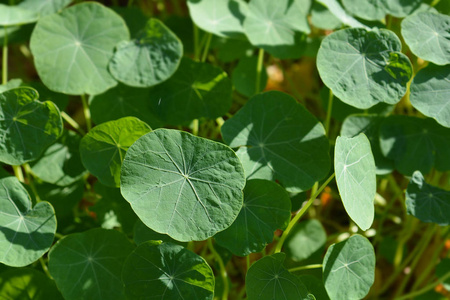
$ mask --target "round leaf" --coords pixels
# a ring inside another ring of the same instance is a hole
[[[406,193],[406,205],[408,214],[412,215],[424,222],[430,222],[435,223],[441,226],[446,226],[450,225],[450,192],[433,186],[426,183],[421,171],[415,171],[408,185]]]
[[[105,185],[113,187],[120,187],[120,175],[121,167],[125,154],[128,149],[137,139],[152,130],[148,125],[136,118],[132,117],[126,117],[118,120],[103,123],[95,127],[87,134],[82,139],[80,145],[80,150],[81,160],[84,166]]]
[[[173,239],[169,236],[165,234],[158,233],[147,227],[142,221],[138,220],[137,220],[134,227],[133,238],[134,242],[138,245],[142,244],[148,241],[156,241],[169,242],[183,246],[187,246],[187,243],[177,241]]]
[[[330,30],[342,27],[341,21],[332,13],[329,10],[326,6],[314,0],[311,10],[311,22],[314,27],[321,29]]]
[[[113,55],[114,48],[118,42],[129,39],[129,32],[122,18],[110,9],[94,2],[89,2],[75,5],[65,9],[59,14],[53,14],[39,20],[31,36],[30,47],[34,57],[34,62],[39,75],[44,84],[51,90],[63,93],[76,95],[85,94],[99,94],[116,85],[116,82],[107,69],[108,64]]]
[[[139,87],[150,87],[166,80],[173,75],[179,65],[183,52],[183,45],[176,35],[160,21],[152,18],[147,23],[141,34],[134,41],[124,41],[119,44],[109,64],[109,69],[114,78],[130,86]]]
[[[348,104],[361,109],[366,109],[380,102],[391,104],[396,104],[406,92],[406,86],[412,74],[411,64],[407,56],[400,52],[401,48],[401,42],[393,32],[385,29],[368,31],[360,28],[351,28],[334,32],[324,39],[318,52],[317,65],[321,79],[333,92],[339,99]]]
[[[340,3],[336,0],[315,0],[318,2],[322,4],[340,21],[344,24],[349,26],[352,27],[357,27],[366,28],[368,27],[361,23],[350,15],[341,7]]]
[[[267,244],[272,242],[275,229],[285,229],[290,221],[291,213],[291,202],[289,196],[285,190],[277,184],[270,181],[256,179],[247,181],[244,191],[244,203],[238,216],[232,225],[223,231],[216,234],[215,239],[218,244],[230,250],[234,255],[245,256],[251,253],[262,251]]]
[[[122,276],[127,296],[131,299],[143,299],[147,298],[160,299],[185,299],[185,297],[201,300],[213,300],[214,284],[214,275],[210,267],[203,258],[181,246],[170,243],[165,243],[158,245],[148,242],[137,247],[126,260],[123,270]]]
[[[48,101],[44,102],[37,101],[38,93],[34,89],[28,88],[16,88],[0,94],[0,161],[12,165],[20,165],[38,158],[45,149],[54,142],[62,133],[62,120],[58,109],[53,103]]]
[[[281,92],[273,91],[257,95],[251,98],[243,108],[239,111],[222,126],[222,134],[225,141],[231,148],[240,147],[237,153],[243,164],[247,178],[252,179],[257,178],[271,180],[276,180],[290,192],[299,192],[307,190],[316,182],[324,178],[328,173],[330,162],[328,151],[328,140],[325,135],[324,129],[321,123],[301,105],[290,96]]]
[[[14,177],[7,177],[0,179],[0,230],[1,234],[0,239],[0,262],[10,266],[19,267],[28,265],[39,259],[49,249],[52,244],[56,230],[56,221],[54,209],[49,202],[39,202],[33,209],[30,196],[20,182]]]
[[[262,48],[276,57],[284,59],[291,58],[299,58],[304,50],[306,41],[306,34],[310,32],[307,17],[311,4],[311,0],[279,0],[275,1],[269,0],[252,0],[249,5],[249,10],[244,22],[244,29],[246,34],[250,41],[254,46]]]
[[[342,2],[346,10],[355,16],[361,18],[365,20],[380,20],[384,18],[385,14],[385,9],[382,0],[343,0]]]
[[[151,109],[165,122],[172,125],[183,125],[195,119],[203,117],[211,119],[214,119],[227,113],[231,106],[232,101],[231,97],[232,91],[231,83],[224,71],[210,64],[205,63],[195,62],[187,58],[183,58],[177,72],[170,79],[155,87],[150,91]]]
[[[446,127],[450,127],[450,68],[446,66],[441,67],[432,65],[419,71],[412,81],[410,89],[411,89],[410,98],[411,104],[418,110],[425,115],[433,118],[437,120],[437,122]]]
[[[49,272],[54,279],[58,288],[66,300],[79,299],[103,299],[108,300],[121,299],[125,299],[124,289],[120,277],[124,262],[127,256],[133,251],[134,247],[128,240],[124,234],[116,231],[97,228],[81,233],[71,234],[61,239],[53,247],[49,254]]]
[[[2,4],[0,4],[0,26],[8,26],[25,24],[34,22],[38,19],[38,15],[33,11],[23,8],[18,5],[14,6],[10,6]],[[1,29],[4,30],[4,28]]]
[[[232,79],[233,85],[237,91],[246,96],[250,97],[257,93],[261,92],[265,87],[267,83],[268,76],[265,68],[261,71],[260,78],[260,89],[256,92],[256,81],[258,77],[257,70],[258,58],[254,56],[250,57],[245,57],[239,60],[238,64],[234,69],[232,73]]]
[[[295,224],[287,238],[284,247],[289,258],[297,262],[302,261],[310,257],[317,252],[324,248],[326,242],[327,236],[325,230],[319,221],[315,219],[305,221]]]
[[[252,265],[249,269],[246,276],[246,287],[247,295],[249,300],[256,300],[291,299],[306,300],[311,299],[306,288],[297,276],[290,273],[284,268],[283,263],[285,259],[285,253],[277,253],[272,255],[263,257]]]
[[[407,16],[417,9],[423,1],[424,0],[407,0],[409,1],[401,0],[380,0],[382,1],[385,8],[386,14],[388,14],[398,18],[403,18]]]
[[[405,41],[415,55],[425,60],[430,61],[438,65],[445,65],[450,63],[450,36],[449,32],[450,24],[450,16],[442,14],[427,12],[422,12],[410,16],[404,19],[401,24],[402,29],[401,31]]]
[[[346,211],[350,217],[362,230],[366,230],[370,228],[373,222],[374,216],[374,201],[376,193],[376,179],[375,164],[369,141],[365,135],[362,133],[355,137],[351,138],[339,136],[336,141],[335,152],[335,166],[336,180],[339,192]]]
[[[241,163],[234,152],[227,146],[180,131],[165,129],[159,129],[145,135],[136,141],[127,152],[122,168],[121,183],[121,192],[125,199],[131,203],[133,209],[142,221],[149,227],[157,232],[167,234],[178,241],[204,240],[232,225],[242,206],[243,190],[245,183],[244,173]]]
[[[348,239],[336,244],[331,245],[328,249],[323,262],[323,280],[330,299],[362,299],[367,295],[375,279],[375,255],[373,246],[366,238],[360,235],[354,235]]]
[[[22,80],[20,79],[11,79],[5,84],[0,85],[0,93],[2,93],[8,90],[20,87],[21,83],[22,85]]]
[[[37,16],[39,18],[58,12],[60,10],[70,4],[71,0],[47,0],[43,1],[29,0],[25,0],[20,3],[19,3],[18,7],[34,12]]]

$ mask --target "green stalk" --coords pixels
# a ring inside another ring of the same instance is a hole
[[[329,91],[329,95],[327,113],[325,123],[325,131],[327,136],[329,136],[329,129],[331,118],[332,109],[333,101],[333,93],[331,89]]]
[[[24,181],[24,176],[20,165],[13,165],[12,167],[15,175],[18,180],[23,183]]]
[[[192,122],[192,134],[196,136],[198,136],[199,128],[199,121],[198,119],[194,119]]]
[[[321,264],[311,264],[313,265],[308,265],[296,267],[292,268],[287,271],[292,272],[293,272],[297,271],[313,269],[321,268],[324,266]]]
[[[247,272],[250,267],[250,255],[247,255],[246,258]]]
[[[82,135],[83,135],[87,134],[85,132],[77,122],[69,116],[66,112],[62,111],[61,114],[61,115],[65,121],[75,129]]]
[[[4,34],[3,49],[2,66],[2,84],[6,84],[7,82],[8,67],[7,63],[8,59],[8,46],[7,48],[8,42],[7,28],[5,25],[4,29],[5,33]]]
[[[194,60],[198,61],[199,59],[200,54],[199,43],[199,31],[198,27],[194,24],[193,25],[193,30],[194,48]]]
[[[419,290],[415,292],[410,293],[400,297],[396,298],[396,300],[411,299],[425,293],[426,292],[434,288],[439,284],[445,281],[450,278],[450,271],[448,272],[437,280],[437,281],[430,284]]]
[[[333,173],[320,187],[316,192],[311,194],[313,195],[311,197],[308,201],[301,209],[297,215],[291,220],[286,229],[283,233],[281,237],[276,246],[274,253],[278,253],[281,251],[283,244],[289,233],[293,227],[312,204],[317,197],[328,184],[335,176],[335,173]]]
[[[207,57],[210,46],[211,41],[212,37],[212,35],[211,33],[207,33],[207,38],[205,47],[203,51],[203,56],[202,54],[201,62],[205,62]]]
[[[223,283],[223,289],[222,300],[227,300],[228,298],[228,293],[229,287],[228,278],[225,266],[222,259],[215,249],[214,249],[211,238],[210,237],[207,241],[209,249],[214,256],[216,261],[218,262],[220,270],[220,276],[222,277]]]
[[[35,196],[36,200],[36,202],[41,202],[41,198],[40,198],[34,183],[34,181],[31,177],[31,167],[28,165],[30,164],[24,164],[23,167],[25,172],[25,176],[29,185]]]
[[[86,123],[87,131],[90,131],[92,127],[92,124],[90,111],[88,102],[86,98],[86,95],[82,94],[81,97],[83,107],[83,111],[85,118]]]
[[[258,53],[258,57],[256,73],[256,78],[255,93],[259,93],[261,89],[261,81],[262,73],[264,58],[264,50],[261,48],[260,48]]]
[[[49,274],[48,268],[42,257],[40,257],[39,260],[40,263],[44,272],[49,278],[53,280],[53,278],[50,273]]]

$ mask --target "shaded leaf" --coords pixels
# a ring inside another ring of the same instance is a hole
[[[257,93],[263,91],[267,83],[268,76],[265,68],[261,71],[260,78],[260,89],[256,92],[256,80],[258,79],[257,68],[258,58],[254,56],[250,57],[244,57],[240,59],[237,65],[234,69],[232,73],[232,79],[233,85],[238,92],[248,97],[250,97]]]
[[[318,251],[324,248],[326,242],[327,236],[325,230],[319,221],[315,219],[305,221],[295,224],[288,236],[284,244],[284,249],[288,257],[295,262],[299,262],[307,259]]]
[[[443,258],[440,262],[436,267],[436,272],[435,272],[437,277],[442,277],[449,273],[450,271],[450,258]],[[445,289],[450,290],[450,280],[448,277],[442,284],[444,285]]]
[[[386,12],[386,13],[398,18],[403,18],[407,16],[413,12],[419,7],[423,0],[407,0],[409,1],[401,0],[381,0],[384,5]]]
[[[133,237],[134,241],[137,245],[140,245],[148,241],[157,241],[168,242],[180,245],[184,247],[188,244],[187,243],[176,241],[166,234],[162,234],[155,231],[154,231],[146,226],[142,221],[138,219],[135,224]]]

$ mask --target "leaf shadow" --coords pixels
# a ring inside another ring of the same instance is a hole
[[[323,271],[323,281],[325,285],[328,278],[328,277],[332,271],[332,269],[335,264],[335,263],[346,244],[348,240],[348,239],[338,243],[334,244],[330,254],[329,255]]]

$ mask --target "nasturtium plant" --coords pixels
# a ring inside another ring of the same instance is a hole
[[[266,70],[262,70],[261,78],[258,78],[257,67],[258,59],[255,57],[242,57],[239,61],[236,67],[233,71],[232,76],[232,82],[236,90],[240,93],[248,97],[250,97],[257,93],[261,92],[267,84],[267,74]],[[260,80],[259,90],[256,90],[256,84],[257,80]]]
[[[311,23],[316,27],[320,29],[327,29],[331,30],[333,29],[340,28],[342,25],[341,21],[332,13],[330,11],[325,5],[317,1],[313,1],[311,9]]]
[[[299,262],[309,258],[309,257],[323,249],[325,245],[327,237],[325,230],[321,224],[318,220],[313,219],[298,223],[293,227],[292,231],[286,240],[285,245],[285,250],[288,258],[295,262]]]
[[[177,241],[173,239],[169,236],[166,234],[162,234],[155,231],[154,231],[146,226],[143,222],[138,219],[135,224],[134,227],[134,242],[138,245],[142,244],[149,241],[155,241],[168,242],[181,245],[185,247],[186,243]]]
[[[318,2],[324,5],[331,13],[331,14],[341,22],[346,25],[350,27],[363,28],[367,28],[367,27],[356,19],[351,16],[350,14],[345,11],[337,0],[315,0]]]
[[[362,19],[369,20],[379,20],[383,19],[386,13],[382,0],[342,0],[342,3],[346,10],[353,15]]]
[[[12,79],[7,82],[7,83],[0,85],[0,93],[2,93],[8,90],[20,87],[21,83],[22,85],[22,80],[18,79]]]
[[[37,14],[35,12],[17,5],[12,6],[3,4],[0,3],[0,26],[10,26],[19,25],[36,22],[38,18]]]

